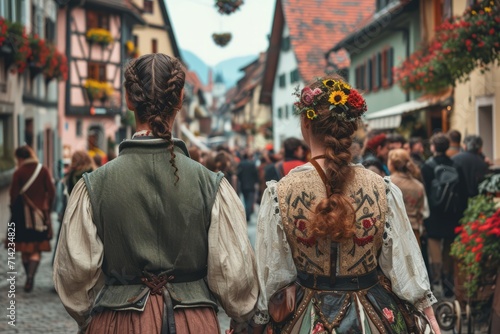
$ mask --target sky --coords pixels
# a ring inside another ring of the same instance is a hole
[[[261,52],[266,51],[268,47],[268,37],[270,33],[276,0],[245,0],[238,10],[229,15],[219,13],[215,5],[215,0],[165,0],[177,43],[179,48],[193,52],[209,66],[214,66],[221,61],[240,56],[257,55]],[[212,39],[212,33],[232,32],[232,40],[224,47],[217,46]]]

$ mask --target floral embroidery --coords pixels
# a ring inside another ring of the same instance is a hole
[[[359,246],[365,246],[370,243],[373,242],[374,237],[371,235],[370,235],[366,237],[361,237],[361,238],[354,236],[353,239],[354,243]]]
[[[394,315],[393,311],[387,308],[385,308],[382,310],[384,315],[389,322],[390,324],[394,323]]]
[[[317,322],[312,331],[312,334],[326,334],[327,332],[324,327],[322,323],[321,322]]]
[[[316,239],[314,236],[308,237],[303,237],[297,236],[297,241],[302,244],[308,247],[313,247],[316,243]],[[303,235],[306,236],[305,229],[306,231],[306,222],[303,220],[297,220],[297,218],[294,222],[295,225],[299,231],[303,232]]]

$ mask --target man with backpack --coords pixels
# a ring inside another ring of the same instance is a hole
[[[453,293],[453,261],[449,254],[451,245],[455,237],[455,229],[458,225],[466,204],[463,190],[464,178],[460,168],[445,154],[450,144],[449,138],[444,133],[437,133],[430,138],[430,148],[433,156],[426,161],[421,170],[430,210],[430,216],[424,221],[428,242],[431,282],[434,289],[443,290],[446,297],[451,297]]]

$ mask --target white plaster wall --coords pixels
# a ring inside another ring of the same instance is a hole
[[[302,88],[304,84],[302,80],[293,84],[290,83],[290,72],[297,68],[297,61],[292,48],[287,51],[280,51],[280,53],[273,88],[273,101],[272,105],[273,123],[273,143],[275,151],[279,151],[284,140],[289,137],[296,137],[302,139],[300,128],[299,118],[293,114],[293,104],[296,98],[292,95],[298,83]],[[284,110],[287,104],[289,109],[289,114],[287,119],[284,111],[282,119],[278,118],[278,109],[280,106]],[[279,87],[279,76],[285,73],[286,79],[286,83],[285,87]],[[283,38],[289,35],[289,29],[285,22],[283,34]]]

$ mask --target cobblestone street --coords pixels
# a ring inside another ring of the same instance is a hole
[[[2,278],[0,282],[0,308],[2,311],[0,326],[0,333],[5,334],[12,334],[16,333],[31,334],[43,333],[50,334],[77,333],[77,326],[75,322],[68,314],[61,303],[57,294],[54,289],[52,278],[52,253],[42,253],[42,260],[35,278],[34,290],[30,293],[26,293],[23,289],[26,277],[19,252],[17,253],[15,263],[17,273],[16,280],[15,299],[7,298],[9,291],[9,285],[7,281],[7,253],[5,249],[0,253],[0,257],[2,272]],[[10,320],[7,318],[8,312],[7,308],[10,300],[15,300],[15,327],[8,324]],[[221,307],[219,309],[219,319],[222,334],[229,327],[229,319]],[[252,219],[253,224],[249,225],[249,232],[252,243],[254,243],[255,229],[255,219]],[[58,227],[55,219],[53,219],[55,232]],[[55,238],[52,241],[52,248],[54,251]]]

